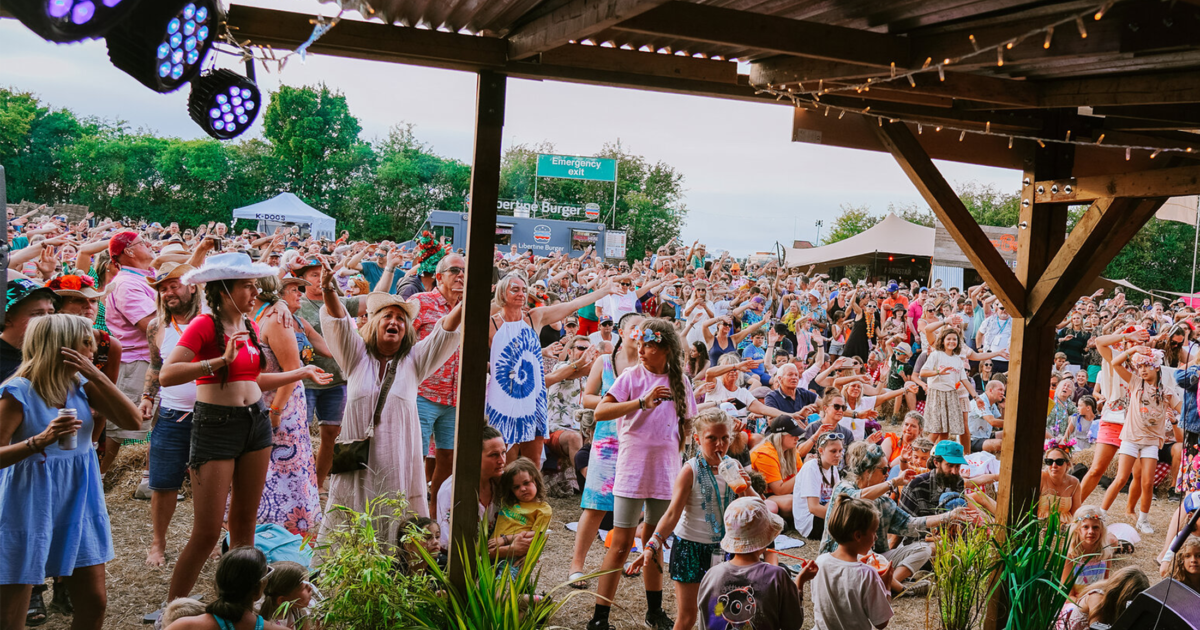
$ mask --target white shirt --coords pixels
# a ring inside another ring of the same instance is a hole
[[[983,336],[984,343],[982,352],[996,352],[1009,349],[1012,332],[1012,319],[1008,318],[1001,321],[995,314],[985,319],[980,331]]]
[[[618,294],[614,293],[607,296],[598,302],[604,316],[612,318],[615,326],[624,314],[636,312],[636,303],[637,297],[635,292],[631,290],[623,294]]]
[[[859,562],[847,562],[836,558],[831,554],[822,554],[817,557],[818,572],[813,581],[814,587],[812,598],[814,608],[815,628],[822,630],[872,630],[890,621],[893,615],[888,591],[877,571],[869,565]]]
[[[798,533],[807,536],[812,532],[814,521],[814,516],[809,510],[807,497],[816,497],[824,505],[828,505],[832,497],[832,489],[839,482],[840,478],[836,465],[827,471],[821,470],[819,459],[813,458],[804,463],[798,475],[793,494],[793,514],[795,526]],[[831,480],[832,484],[826,483]]]
[[[739,410],[737,416],[742,417],[748,414],[748,407],[756,400],[752,394],[744,387],[731,391],[724,386],[723,379],[717,379],[715,383],[715,388],[706,394],[704,402],[709,402],[722,403],[736,399],[747,407]]]
[[[610,339],[604,339],[601,332],[597,331],[589,335],[588,338],[592,345],[598,345],[602,343],[607,343],[611,345],[609,347],[611,351],[612,346],[616,344],[617,336],[615,333],[610,334]]]

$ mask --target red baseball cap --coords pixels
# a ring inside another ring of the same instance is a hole
[[[139,237],[139,233],[132,231],[125,231],[116,234],[111,239],[109,245],[109,253],[111,258],[114,259],[121,255],[128,246]]]

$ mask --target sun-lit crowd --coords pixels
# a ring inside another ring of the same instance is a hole
[[[784,267],[770,257],[737,259],[675,240],[636,260],[607,260],[591,249],[542,255],[501,245],[494,250],[487,383],[478,391],[458,392],[461,308],[466,266],[464,253],[426,232],[405,243],[352,241],[347,233],[320,239],[292,225],[267,233],[215,223],[193,228],[9,212],[7,307],[0,339],[0,627],[35,627],[57,614],[72,614],[71,628],[102,628],[107,604],[105,564],[115,557],[104,482],[123,448],[148,443],[148,458],[134,497],[143,500],[153,532],[144,563],[171,569],[170,585],[150,619],[169,628],[318,628],[321,596],[309,583],[347,514],[380,497],[403,497],[408,513],[378,530],[407,572],[430,569],[413,552],[422,545],[443,563],[449,540],[459,396],[482,395],[487,404],[477,503],[499,568],[517,573],[552,519],[551,499],[579,504],[569,571],[570,586],[597,593],[588,629],[607,630],[621,579],[639,575],[645,590],[645,624],[652,628],[884,628],[896,598],[928,595],[937,534],[994,522],[1000,462],[1005,455],[1005,398],[1013,319],[985,284],[961,287],[896,278],[851,279]],[[1200,505],[1200,357],[1196,311],[1183,300],[1167,303],[1100,291],[1080,298],[1058,328],[1055,356],[1022,358],[1052,363],[1038,516],[1070,528],[1061,626],[1073,630],[1113,621],[1128,601],[1166,575],[1200,591],[1200,529],[1175,553],[1168,545]],[[186,486],[194,509],[186,546],[171,549],[166,535]],[[277,559],[261,541],[264,530],[311,550],[301,561]],[[206,562],[217,557],[215,601],[191,600]],[[788,554],[788,538],[810,540],[820,554],[810,562]],[[1171,514],[1167,531],[1155,531],[1149,515],[1156,501]],[[1159,577],[1129,566],[1134,553],[1156,558]],[[664,575],[674,584],[674,610],[663,605]],[[811,582],[812,619],[804,622],[803,591]],[[588,552],[605,546],[602,564],[588,567]]]

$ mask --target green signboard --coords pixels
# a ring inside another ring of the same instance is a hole
[[[538,154],[537,177],[563,178],[583,180],[615,182],[617,175],[617,160],[611,159],[588,157]]]

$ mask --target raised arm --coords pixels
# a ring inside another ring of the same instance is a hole
[[[607,296],[611,293],[611,286],[607,284],[596,290],[570,301],[532,309],[529,314],[533,327],[538,330],[547,323],[560,320],[584,307],[594,303]]]

